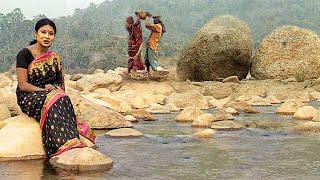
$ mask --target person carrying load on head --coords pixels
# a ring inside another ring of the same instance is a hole
[[[149,13],[148,14],[145,21],[145,27],[151,31],[151,33],[148,40],[146,44],[145,63],[148,72],[150,72],[150,67],[151,67],[153,71],[161,71],[162,69],[162,67],[158,66],[158,60],[157,62],[158,57],[158,53],[159,43],[161,38],[164,32],[165,33],[166,32],[165,27],[162,21],[161,20],[161,16],[153,16]],[[150,22],[149,19],[152,16],[153,18],[153,23]]]

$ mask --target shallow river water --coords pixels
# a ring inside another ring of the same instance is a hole
[[[200,139],[194,138],[190,135],[198,130],[187,124],[177,123],[174,119],[177,114],[172,114],[156,115],[157,121],[151,122],[140,122],[134,125],[134,129],[144,133],[145,136],[140,138],[110,138],[103,135],[106,131],[95,131],[99,136],[97,142],[97,149],[112,158],[115,162],[112,170],[105,172],[86,172],[82,173],[59,171],[52,168],[40,160],[15,162],[4,162],[0,163],[0,179],[52,179],[56,178],[67,179],[159,179],[271,179],[320,179],[320,134],[300,133],[284,130],[267,130],[251,128],[238,131],[224,131],[218,132],[210,139]],[[242,114],[236,117],[235,121],[251,120],[262,121],[266,119],[272,119],[278,121],[291,120],[291,116],[279,116],[274,113],[277,106],[270,107],[259,107],[261,114],[251,115]],[[319,107],[315,102],[313,105]]]

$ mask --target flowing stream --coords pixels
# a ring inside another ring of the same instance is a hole
[[[115,162],[112,170],[105,172],[84,172],[80,173],[74,172],[59,171],[49,166],[40,160],[26,161],[4,162],[0,163],[0,179],[47,179],[59,177],[63,179],[75,178],[94,179],[196,179],[318,179],[320,176],[320,138],[319,134],[306,133],[298,133],[293,131],[281,129],[276,130],[249,128],[238,131],[219,131],[210,139],[198,139],[191,136],[198,129],[192,128],[190,124],[177,123],[174,119],[177,113],[167,114],[156,115],[157,121],[149,122],[146,121],[135,124],[133,128],[143,133],[146,136],[139,138],[110,138],[104,135],[105,131],[95,131],[99,136],[97,142],[97,149],[112,158]],[[260,107],[258,108],[261,113],[253,115],[243,114],[236,116],[236,121],[250,120],[257,121],[262,121],[270,119],[277,121],[291,121],[291,116],[279,116],[274,113],[277,106],[270,107]],[[310,104],[319,107],[317,103]]]

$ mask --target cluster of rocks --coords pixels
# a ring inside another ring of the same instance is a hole
[[[252,37],[249,26],[243,21],[232,16],[218,16],[213,19],[203,26],[192,38],[182,51],[177,64],[177,72],[180,79],[184,80],[188,79],[192,81],[216,80],[220,80],[230,76],[237,76],[240,80],[248,76],[252,76],[257,79],[290,79],[294,81],[302,81],[320,77],[320,40],[317,34],[309,30],[293,26],[281,26],[273,31],[263,39],[257,51],[253,57],[252,48]]]
[[[75,110],[80,120],[87,121],[93,129],[114,129],[105,135],[112,137],[140,137],[144,134],[131,128],[137,121],[155,121],[154,113],[169,113],[179,111],[175,121],[188,123],[200,132],[194,133],[195,137],[212,137],[216,131],[227,130],[239,130],[247,127],[266,128],[270,127],[274,128],[278,126],[275,122],[263,122],[237,121],[234,117],[242,113],[259,113],[255,106],[269,106],[282,103],[275,113],[292,116],[292,120],[284,126],[300,131],[320,131],[320,115],[318,110],[308,105],[311,100],[320,100],[320,80],[311,80],[303,82],[295,82],[279,80],[242,80],[232,77],[228,77],[222,82],[207,81],[203,82],[177,81],[165,81],[161,82],[151,81],[133,81],[125,79],[126,73],[126,68],[119,68],[112,71],[105,72],[98,70],[93,74],[86,75],[82,74],[65,76],[66,90],[72,101]],[[32,119],[22,113],[16,102],[15,89],[17,85],[16,78],[7,73],[2,73],[0,77],[0,157],[0,161],[36,159],[44,158],[39,125]],[[73,170],[106,169],[112,167],[113,160],[95,150],[85,148],[74,152],[82,158],[78,159],[70,153],[64,153],[51,161],[56,167]],[[218,109],[213,113],[207,113],[206,110],[214,108]]]

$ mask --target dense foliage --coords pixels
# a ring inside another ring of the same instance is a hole
[[[316,11],[320,9],[320,1],[316,0],[207,0],[141,0],[137,1],[127,0],[114,0],[112,1],[106,1],[98,5],[92,4],[87,8],[82,10],[77,9],[72,16],[67,16],[54,19],[57,25],[58,33],[53,49],[59,52],[64,58],[65,66],[68,71],[85,71],[96,68],[111,69],[120,66],[125,66],[127,58],[127,33],[124,28],[124,21],[127,16],[133,15],[134,11],[141,9],[149,11],[153,14],[160,14],[166,26],[167,32],[162,39],[160,54],[164,57],[169,57],[178,56],[181,49],[197,30],[209,20],[215,16],[228,14],[233,15],[247,22],[251,28],[254,36],[254,48],[258,47],[259,43],[264,36],[269,33],[278,26],[288,24],[310,29],[319,33],[319,19]],[[26,20],[20,9],[16,9],[8,14],[0,14],[0,71],[5,71],[14,67],[15,57],[18,51],[25,46],[33,39],[32,33],[35,22],[45,15],[40,15],[31,20]],[[148,31],[144,31],[144,40],[148,37]]]

